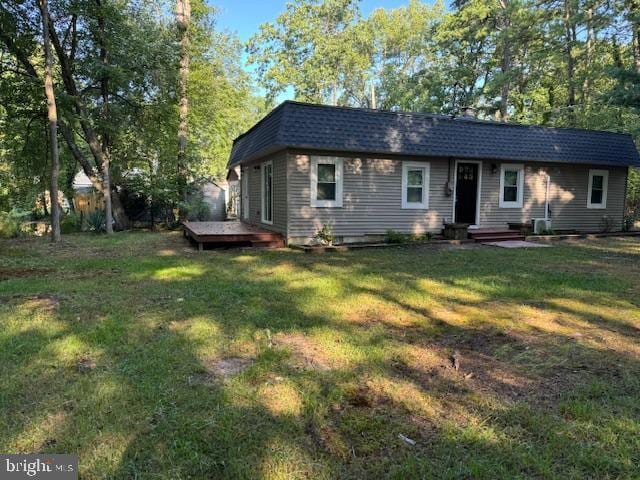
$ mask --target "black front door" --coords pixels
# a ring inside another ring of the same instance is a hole
[[[479,165],[475,163],[458,163],[457,167],[456,178],[455,218],[456,223],[461,223],[476,224],[478,177],[478,169]]]

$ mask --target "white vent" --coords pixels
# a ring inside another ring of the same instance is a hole
[[[533,226],[533,230],[535,234],[539,234],[543,232],[551,229],[551,219],[539,218],[538,219],[534,219],[532,220]]]

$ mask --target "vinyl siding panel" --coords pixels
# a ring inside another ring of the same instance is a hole
[[[342,156],[344,163],[343,208],[318,208],[310,206],[310,155],[291,153],[288,160],[289,224],[289,237],[312,237],[325,224],[332,224],[334,235],[341,236],[383,235],[388,229],[409,233],[440,232],[445,218],[451,220],[452,208],[452,197],[446,196],[444,190],[448,173],[448,161],[439,159],[430,159],[418,160],[411,158],[407,161],[422,161],[430,163],[429,201],[429,210],[402,209],[402,160],[392,159],[380,159]]]
[[[505,228],[508,222],[527,222],[534,218],[544,218],[545,210],[546,172],[551,178],[549,196],[552,227],[557,230],[569,229],[588,232],[604,230],[603,216],[608,215],[613,230],[622,230],[623,210],[627,169],[622,167],[610,167],[557,164],[525,164],[524,195],[523,208],[499,208],[500,182],[500,163],[485,161],[483,167],[480,219],[480,227],[485,228]],[[590,168],[609,170],[607,209],[587,209],[588,181]],[[497,173],[492,173],[492,165],[497,165]]]
[[[343,208],[316,208],[310,206],[310,155],[292,151],[288,156],[287,164],[288,210],[288,237],[313,237],[323,224],[332,224],[334,235],[344,237],[383,234],[389,229],[407,233],[440,232],[444,221],[450,221],[453,216],[453,197],[445,194],[448,171],[448,159],[419,159],[430,164],[429,210],[401,209],[402,159],[390,159],[340,156],[344,161]],[[535,218],[543,218],[545,213],[546,173],[551,176],[550,195],[550,208],[553,228],[557,230],[600,231],[604,228],[603,215],[609,216],[612,230],[622,229],[625,187],[627,171],[626,167],[609,167],[547,163],[503,162],[510,164],[523,164],[525,169],[523,208],[500,208],[499,204],[501,163],[485,159],[482,163],[479,228],[507,228],[507,222],[528,222]],[[607,209],[587,209],[588,177],[590,168],[609,170]],[[414,157],[406,161],[417,161]]]
[[[257,162],[247,165],[242,165],[242,175],[248,175],[249,195],[249,218],[246,222],[268,230],[275,231],[286,236],[287,230],[287,156],[285,151],[264,158]],[[268,161],[273,161],[273,224],[267,224],[262,222],[261,217],[261,164]]]

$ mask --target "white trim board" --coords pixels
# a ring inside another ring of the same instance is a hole
[[[422,162],[402,161],[402,178],[401,182],[402,186],[401,199],[401,209],[422,209],[426,210],[429,208],[430,172],[430,162]],[[408,202],[407,198],[408,176],[408,170],[417,170],[423,170],[422,187],[422,202]]]
[[[260,189],[261,199],[261,222],[265,224],[272,225],[273,223],[273,211],[274,199],[273,184],[274,186],[273,177],[273,163],[270,159],[269,161],[263,162],[260,169],[261,173],[260,178],[261,185]],[[270,199],[270,207],[271,219],[266,221],[265,214],[266,211],[265,206],[265,196],[266,192],[264,188],[265,188],[265,172],[268,165],[271,171]]]
[[[332,208],[331,207],[339,208],[343,207],[343,158],[327,156],[310,156],[310,207]],[[335,165],[335,200],[317,200],[318,163],[325,164],[331,164]]]
[[[608,186],[609,171],[600,169],[590,169],[588,179],[587,204],[587,209],[606,209],[607,204]],[[603,176],[603,186],[602,203],[596,204],[591,203],[593,180],[594,176]]]
[[[519,209],[523,208],[524,200],[524,186],[525,168],[524,164],[501,163],[500,170],[500,179],[499,183],[500,187],[499,196],[499,208],[508,208]],[[515,201],[504,201],[504,177],[505,171],[517,171],[517,197]]]

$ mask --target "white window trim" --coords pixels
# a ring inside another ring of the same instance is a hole
[[[318,156],[311,156],[310,175],[310,203],[312,207],[329,208],[339,208],[343,207],[343,159],[338,157]],[[336,200],[317,200],[318,163],[325,164],[331,164],[335,165],[336,195]]]
[[[430,163],[426,162],[414,162],[402,161],[402,209],[429,209],[429,196],[430,174]],[[422,201],[420,202],[409,202],[407,197],[408,179],[408,171],[418,169],[423,170]]]
[[[241,170],[241,208],[244,221],[245,220],[249,220],[250,216],[249,203],[249,171],[246,167]]]
[[[261,164],[261,185],[260,189],[261,199],[261,222],[266,224],[273,225],[273,199],[274,201],[273,188],[274,183],[273,180],[273,161],[268,161]],[[265,174],[267,165],[271,167],[271,195],[270,202],[271,220],[266,220],[265,215],[266,210],[265,207]]]
[[[590,169],[589,172],[588,186],[587,201],[587,208],[592,209],[606,209],[607,202],[609,170]],[[591,202],[592,195],[593,179],[594,176],[603,176],[603,188],[602,203],[596,204]]]
[[[524,188],[525,169],[523,164],[501,164],[500,177],[500,187],[499,208],[523,208]],[[518,174],[517,187],[517,201],[504,201],[504,175],[506,170],[510,171],[517,170]]]

